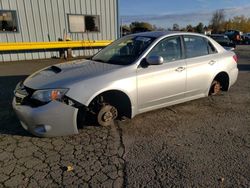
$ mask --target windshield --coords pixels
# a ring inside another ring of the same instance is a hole
[[[138,36],[128,36],[120,39],[116,41],[102,50],[93,57],[92,60],[111,64],[126,65],[128,65],[132,63],[136,60],[137,60],[140,55],[145,51],[154,40],[155,38],[150,37]]]

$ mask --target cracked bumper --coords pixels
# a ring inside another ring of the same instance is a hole
[[[45,105],[38,107],[34,108],[24,105],[17,105],[14,98],[12,104],[14,110],[18,117],[24,129],[37,136],[44,137],[62,136],[67,135],[76,134],[78,133],[77,124],[77,115],[78,109],[73,107],[57,101],[53,101]]]

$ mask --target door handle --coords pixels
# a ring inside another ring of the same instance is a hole
[[[215,60],[211,60],[208,64],[213,65],[217,62]]]
[[[186,67],[177,67],[179,68],[175,69],[175,71],[180,72],[181,72],[186,69],[184,68]]]

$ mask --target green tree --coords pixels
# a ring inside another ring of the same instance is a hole
[[[145,22],[132,22],[130,25],[130,26],[132,33],[142,32],[151,31],[153,30],[153,26],[149,23]]]
[[[239,30],[243,32],[250,32],[250,18],[248,18],[244,16],[237,16],[235,17],[231,19],[230,19],[224,23],[224,29],[226,30],[231,29],[235,30]]]
[[[153,26],[153,30],[156,31],[166,31],[166,29],[162,27],[154,25]]]
[[[195,28],[196,32],[199,33],[204,33],[204,27],[203,23],[200,22]]]

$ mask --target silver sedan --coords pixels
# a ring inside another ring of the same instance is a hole
[[[144,112],[196,99],[210,95],[216,95],[223,91],[228,91],[231,86],[236,82],[238,74],[237,63],[237,58],[234,52],[227,51],[211,38],[199,34],[179,32],[147,32],[126,36],[117,40],[99,52],[89,60],[80,60],[51,66],[41,70],[31,75],[25,80],[18,84],[14,92],[13,107],[23,127],[34,135],[45,137],[46,136],[57,136],[73,134],[77,134],[79,128],[91,119],[100,125],[107,126],[111,124],[114,119],[120,119],[125,117],[132,118],[136,115]]]

